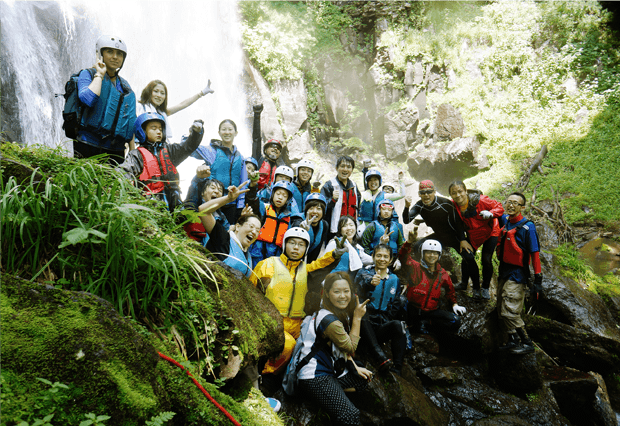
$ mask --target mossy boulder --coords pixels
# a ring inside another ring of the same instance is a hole
[[[70,401],[72,409],[112,416],[107,424],[142,425],[153,416],[165,411],[177,413],[169,424],[187,425],[196,424],[224,425],[228,420],[201,392],[183,371],[159,357],[158,350],[178,360],[182,359],[173,345],[168,345],[133,327],[130,321],[120,316],[110,303],[92,294],[58,289],[52,286],[32,283],[3,273],[0,306],[2,325],[3,423],[10,420],[11,412],[6,409],[15,405],[11,398],[25,400],[14,392],[10,395],[5,394],[5,383],[11,382],[11,389],[30,383],[35,388],[41,385],[36,378],[63,383],[81,391]],[[198,378],[207,391],[242,424],[258,424],[251,412],[232,398],[218,391],[216,387]],[[28,412],[28,407],[21,406],[16,412],[21,413]]]

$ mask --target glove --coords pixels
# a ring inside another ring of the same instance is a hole
[[[256,113],[260,114],[263,110],[263,106],[262,104],[258,104],[253,106],[253,111],[256,115]]]
[[[202,96],[204,96],[210,93],[214,93],[214,90],[210,88],[211,81],[209,79],[208,81],[208,85],[203,89],[201,91]]]
[[[539,297],[542,293],[543,292],[542,283],[542,273],[538,274],[534,274],[534,281],[532,286],[530,289],[530,297],[533,299],[539,299]]]
[[[481,211],[479,215],[483,218],[483,219],[488,220],[493,218],[493,215],[490,211],[484,210],[482,211]]]
[[[333,258],[338,259],[344,255],[348,250],[344,243],[345,239],[345,237],[341,237],[341,239],[335,238],[336,244],[336,249],[333,250]]]
[[[203,120],[202,120],[199,119],[194,121],[191,128],[190,127],[190,132],[193,130],[197,132],[198,132],[202,131],[203,127]]]
[[[459,304],[455,304],[453,307],[453,312],[458,315],[462,315],[466,313],[466,308],[458,305]]]

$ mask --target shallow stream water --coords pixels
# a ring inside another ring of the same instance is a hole
[[[587,243],[581,248],[579,250],[583,258],[593,270],[595,274],[602,276],[615,269],[620,268],[620,244],[612,239],[606,238],[598,238]]]

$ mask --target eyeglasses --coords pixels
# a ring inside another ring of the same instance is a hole
[[[430,189],[428,190],[421,190],[419,191],[419,195],[429,195],[433,193],[435,191]]]
[[[389,204],[383,204],[379,207],[386,209],[392,210],[395,207]]]
[[[507,206],[512,206],[510,205],[517,206],[524,206],[524,204],[520,204],[519,202],[510,200],[511,201],[506,201],[505,204]]]

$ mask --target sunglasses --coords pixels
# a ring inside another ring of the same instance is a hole
[[[427,190],[423,190],[419,191],[419,195],[429,195],[433,193],[435,191],[433,190],[429,189]]]

